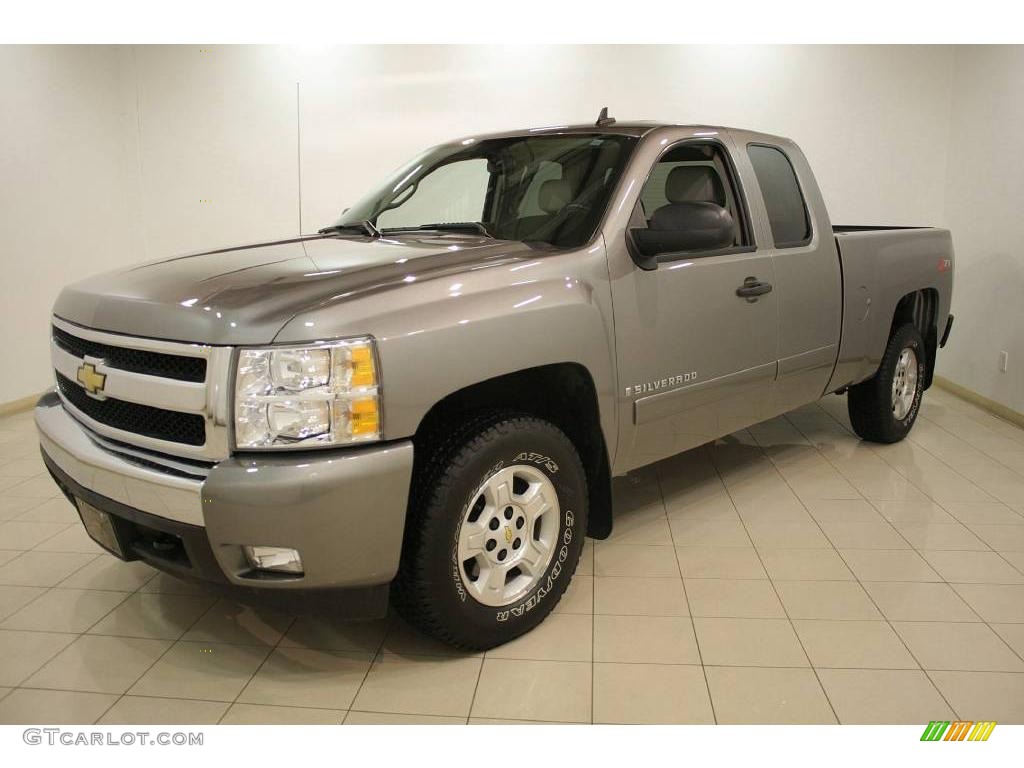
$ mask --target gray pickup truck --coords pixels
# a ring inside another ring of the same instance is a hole
[[[948,231],[930,228],[833,226],[805,157],[790,139],[722,127],[616,122],[603,114],[595,124],[534,129],[465,138],[426,150],[316,235],[186,255],[103,274],[63,289],[53,310],[51,345],[57,387],[41,398],[35,413],[44,461],[94,539],[120,558],[139,559],[177,576],[215,583],[238,596],[351,618],[382,616],[390,603],[421,629],[455,646],[487,649],[528,631],[551,612],[573,577],[586,536],[606,538],[612,530],[611,479],[833,393],[847,391],[852,427],[866,441],[897,442],[910,431],[951,325],[952,247]]]

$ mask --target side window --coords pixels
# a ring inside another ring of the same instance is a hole
[[[420,180],[407,196],[397,198],[401,201],[395,207],[381,213],[376,221],[379,228],[394,228],[432,223],[472,222],[481,220],[489,179],[487,162],[483,157],[453,162],[441,166]]]
[[[652,169],[640,193],[639,201],[643,216],[649,226],[660,210],[663,214],[678,203],[711,203],[725,209],[732,218],[734,232],[732,247],[748,246],[750,241],[747,235],[745,212],[740,205],[729,164],[724,155],[724,149],[718,144],[686,141],[666,151]]]
[[[649,218],[652,213],[659,208],[669,203],[665,189],[667,178],[671,170],[681,164],[671,162],[661,161],[654,166],[647,181],[642,190],[640,199],[645,215]]]
[[[748,145],[748,153],[754,169],[766,208],[775,244],[779,248],[793,247],[807,244],[811,238],[811,227],[804,199],[792,165],[783,151],[774,147],[758,145]]]

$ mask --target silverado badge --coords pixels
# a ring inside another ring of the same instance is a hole
[[[90,395],[101,395],[105,384],[106,375],[97,372],[95,366],[91,363],[85,363],[77,369],[77,380]]]

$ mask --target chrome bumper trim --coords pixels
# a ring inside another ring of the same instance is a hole
[[[50,459],[79,484],[99,494],[144,512],[191,525],[201,526],[205,524],[201,497],[202,481],[181,477],[140,466],[103,449],[90,437],[89,432],[68,413],[55,395],[46,395],[35,410],[35,419],[42,448]]]

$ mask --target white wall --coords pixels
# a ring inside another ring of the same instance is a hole
[[[487,47],[279,51],[301,81],[303,224],[309,229],[331,220],[341,208],[356,200],[367,180],[383,176],[426,145],[464,134],[514,127],[593,121],[604,104],[619,118],[734,125],[787,135],[800,142],[815,168],[837,222],[934,223],[941,214],[951,74],[951,50],[944,47],[782,47],[658,46]]]
[[[298,195],[296,80],[286,49],[258,47],[142,47],[134,47],[132,74],[138,85],[138,110],[141,128],[140,159],[142,223],[145,229],[146,251],[139,260],[222,245],[239,244],[298,233]]]
[[[46,314],[60,284],[98,269],[189,250],[295,234],[301,225],[306,233],[329,223],[367,187],[425,147],[455,136],[503,128],[591,121],[605,104],[617,118],[730,124],[789,135],[801,143],[815,168],[835,221],[843,223],[942,223],[954,61],[964,58],[948,47],[614,47],[387,46],[377,47],[187,47],[0,50],[0,99],[20,106],[0,117],[3,165],[0,254],[4,274],[18,277],[4,288],[19,304],[5,303],[0,343],[21,353],[28,366],[16,377],[0,377],[0,404],[45,388],[49,381],[45,350]],[[70,214],[76,223],[71,232],[50,228]],[[33,157],[17,151],[28,142],[40,147]],[[10,197],[21,201],[16,209],[5,204]],[[61,110],[75,112],[70,125]]]
[[[139,259],[145,254],[140,235],[144,226],[136,203],[141,179],[137,172],[136,118],[130,51],[107,47],[79,48],[0,46],[0,303],[0,349],[4,350],[0,390],[0,404],[43,391],[53,378],[48,365],[48,321],[50,309],[62,284]]]
[[[976,392],[1024,414],[1024,99],[1024,47],[981,46],[956,49],[944,222],[953,232],[956,260],[953,311],[955,315],[954,332],[939,359],[938,373]],[[999,371],[999,352],[1007,351],[1010,362],[1006,373]]]

